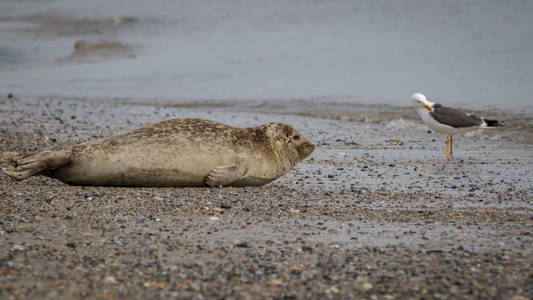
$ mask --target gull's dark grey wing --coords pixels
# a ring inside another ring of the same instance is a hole
[[[443,106],[437,103],[433,105],[433,111],[429,112],[431,116],[440,123],[456,128],[468,127],[477,126],[483,124],[483,120],[479,116],[468,114],[459,110],[452,108]]]

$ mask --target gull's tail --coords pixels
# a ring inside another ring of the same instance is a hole
[[[487,127],[496,127],[505,126],[505,123],[501,121],[496,120],[484,119],[484,123],[485,122]]]

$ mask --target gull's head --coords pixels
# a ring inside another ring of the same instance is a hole
[[[433,103],[427,100],[425,96],[421,93],[413,93],[411,99],[412,97],[412,101],[413,105],[416,109],[421,108],[425,108],[430,111],[432,110],[432,105]]]

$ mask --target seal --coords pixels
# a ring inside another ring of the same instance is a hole
[[[16,180],[22,180],[35,175],[42,175],[54,178],[71,185],[161,187],[232,186],[243,186],[264,185],[284,175],[297,163],[309,156],[314,151],[314,145],[289,125],[281,123],[270,123],[252,128],[241,128],[203,119],[173,119],[137,129],[120,135],[76,145],[68,149],[42,152],[28,155],[13,153],[3,156],[10,157],[11,166],[3,170],[6,174]]]

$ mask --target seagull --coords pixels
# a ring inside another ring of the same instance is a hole
[[[420,93],[414,93],[412,96],[412,101],[414,108],[423,121],[428,127],[437,132],[443,133],[447,135],[446,146],[446,157],[448,158],[453,157],[453,135],[457,134],[461,134],[481,128],[503,126],[503,123],[496,120],[485,119],[476,115],[463,112],[457,109],[444,106],[438,103],[428,101],[424,95]]]

